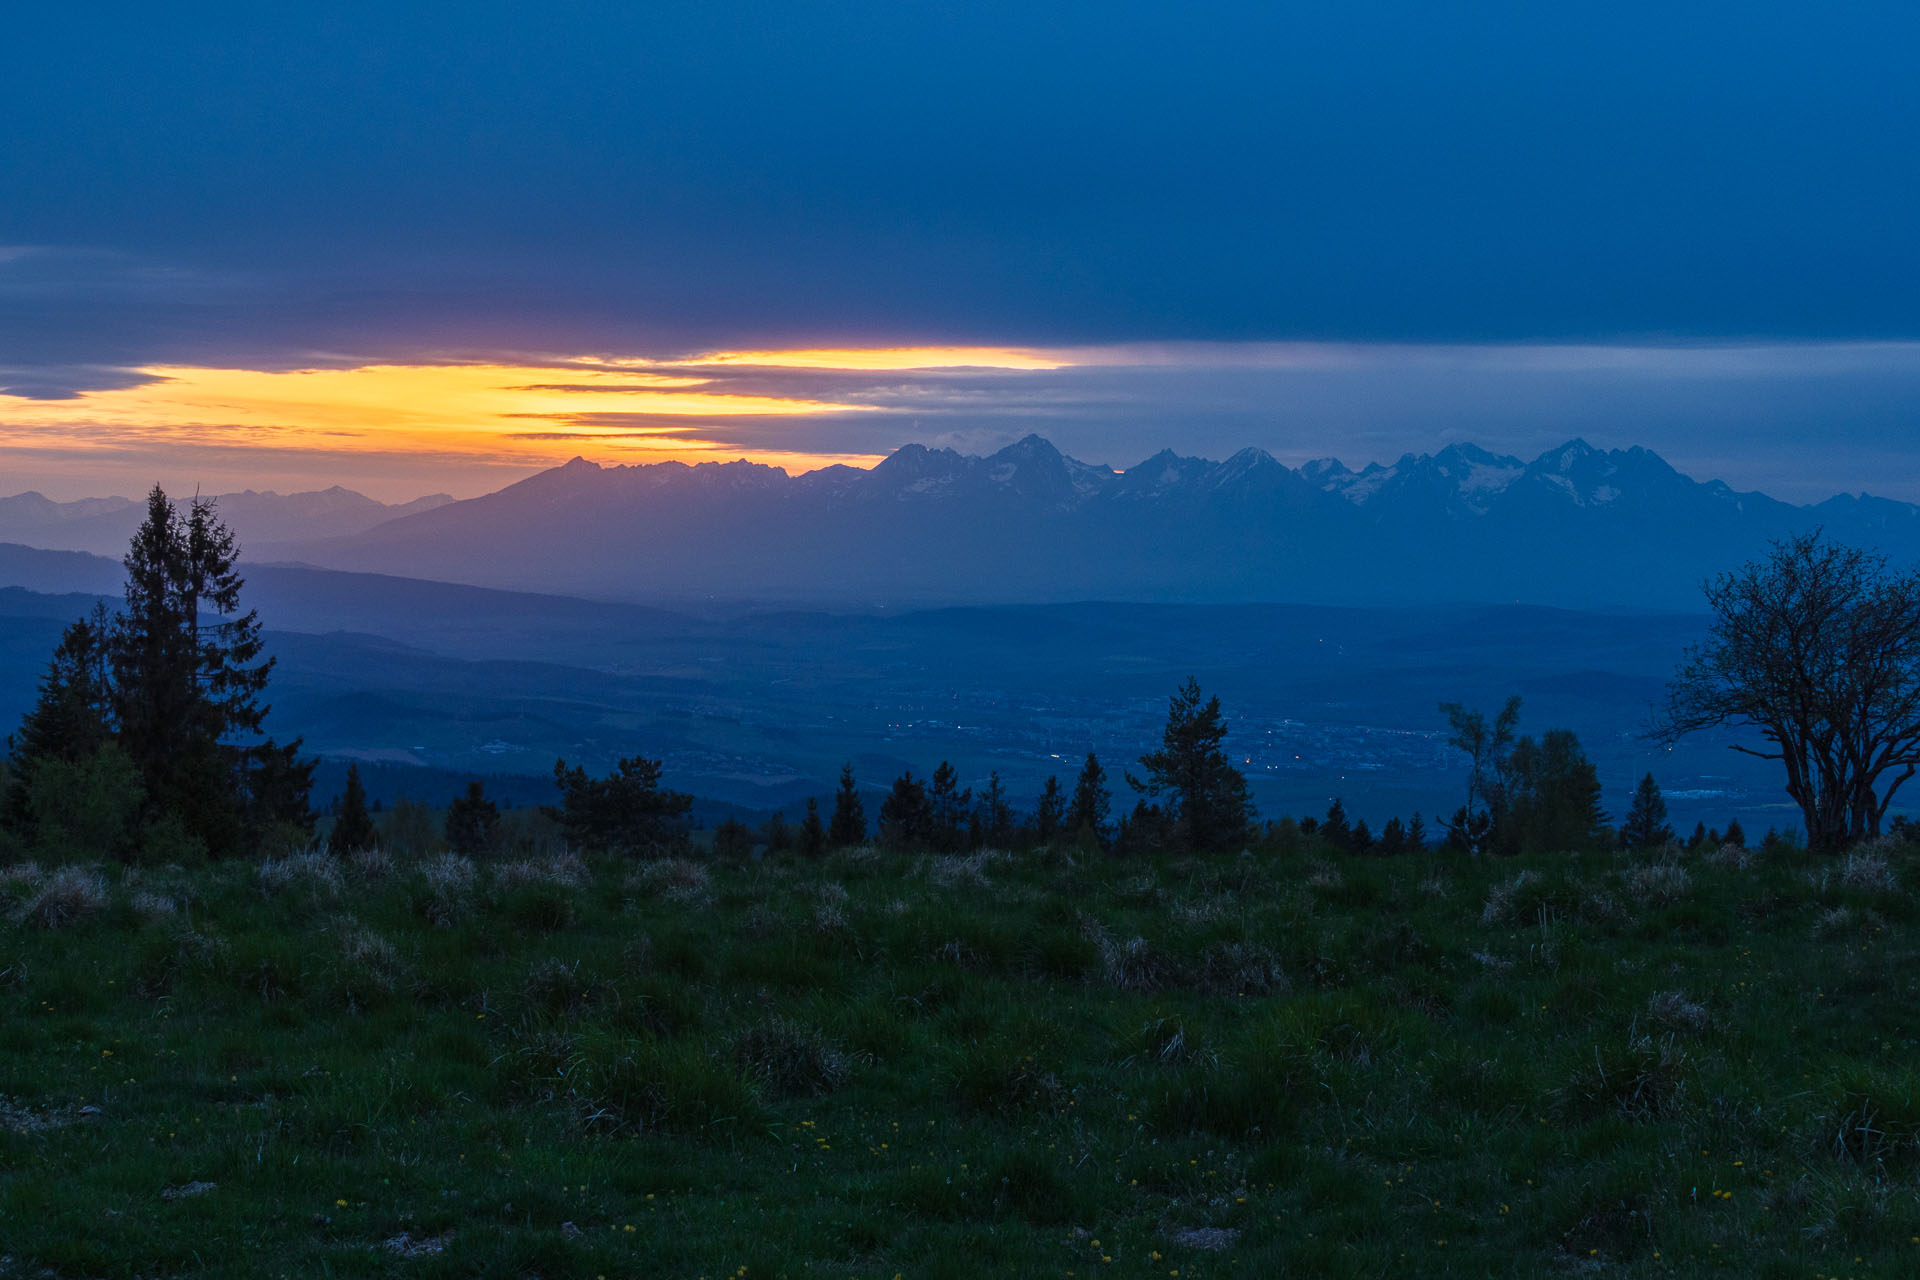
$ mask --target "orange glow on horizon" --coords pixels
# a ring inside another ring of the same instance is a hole
[[[133,445],[238,446],[292,456],[300,453],[467,456],[497,465],[542,465],[584,452],[612,461],[697,461],[739,457],[805,469],[840,461],[871,465],[878,457],[747,448],[704,437],[687,419],[808,416],[869,411],[868,406],[804,398],[710,390],[707,377],[626,368],[549,364],[372,365],[283,371],[155,365],[134,371],[148,379],[138,386],[87,391],[65,400],[34,399],[0,393],[0,450],[42,451],[56,444],[70,453],[106,455]]]
[[[1015,371],[1050,371],[1068,367],[1071,362],[1051,353],[1027,349],[996,347],[903,347],[899,348],[833,348],[711,352],[674,360],[605,360],[608,365],[663,368],[746,367],[802,370],[864,372],[949,370],[970,368]]]

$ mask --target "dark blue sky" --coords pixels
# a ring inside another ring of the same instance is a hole
[[[298,366],[323,353],[392,360],[506,351],[675,353],[714,347],[923,341],[1058,345],[1138,341],[1318,339],[1403,343],[1920,339],[1920,10],[1909,4],[1093,4],[792,4],[318,6],[16,6],[0,51],[0,384],[34,396],[114,383],[117,367],[162,361]],[[1898,448],[1920,391],[1887,407],[1880,380],[1871,426],[1815,408],[1803,425],[1848,447]]]

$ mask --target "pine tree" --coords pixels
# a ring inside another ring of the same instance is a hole
[[[1409,852],[1418,853],[1425,851],[1427,842],[1427,830],[1421,813],[1417,811],[1412,815],[1407,828],[1406,842]]]
[[[1065,822],[1066,832],[1077,841],[1103,845],[1107,839],[1107,822],[1110,806],[1110,794],[1105,781],[1105,773],[1094,752],[1089,751],[1077,781]]]
[[[762,835],[769,854],[775,854],[787,851],[792,846],[792,834],[788,823],[783,812],[776,810],[769,817],[763,827]]]
[[[1175,847],[1184,851],[1222,851],[1238,848],[1244,842],[1253,811],[1245,777],[1228,762],[1222,746],[1226,731],[1217,695],[1203,703],[1198,681],[1190,677],[1171,699],[1161,749],[1139,758],[1146,778],[1127,777],[1130,784],[1142,794],[1165,798],[1162,802]]]
[[[1406,852],[1407,847],[1405,826],[1399,817],[1395,816],[1390,818],[1383,828],[1375,848],[1376,852],[1382,856],[1396,856]]]
[[[828,835],[829,843],[837,849],[861,845],[866,839],[866,820],[851,765],[849,761],[843,765]]]
[[[1065,797],[1058,777],[1051,775],[1047,778],[1036,807],[1034,821],[1034,835],[1040,844],[1049,844],[1060,830],[1066,809]]]
[[[810,860],[816,860],[823,856],[827,847],[827,833],[821,822],[817,798],[809,797],[806,804],[806,813],[800,828],[797,848],[800,855]]]
[[[345,855],[356,850],[373,848],[377,841],[377,833],[367,808],[365,789],[356,764],[349,764],[338,814],[328,837],[328,850],[337,855]]]
[[[479,779],[468,782],[466,793],[449,804],[444,827],[444,838],[452,851],[465,855],[483,853],[488,847],[499,818],[498,806],[484,796],[484,785]]]
[[[1621,829],[1621,843],[1628,849],[1650,848],[1664,844],[1674,839],[1674,832],[1667,822],[1667,809],[1659,787],[1650,772],[1643,777],[1636,790],[1627,818]]]
[[[1746,840],[1743,829],[1737,818],[1730,821],[1720,842],[1726,846],[1744,848]]]

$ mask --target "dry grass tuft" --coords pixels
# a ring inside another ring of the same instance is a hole
[[[270,897],[303,889],[322,897],[337,897],[345,890],[345,881],[340,861],[329,853],[319,850],[306,850],[268,859],[260,865],[256,877],[263,892]]]
[[[1101,957],[1103,977],[1108,984],[1130,991],[1154,991],[1169,985],[1177,976],[1176,965],[1166,953],[1142,937],[1137,936],[1123,942],[1102,944]]]
[[[362,927],[353,926],[341,934],[340,949],[348,993],[355,1002],[364,1003],[373,998],[395,995],[407,987],[410,975],[409,967],[399,951],[390,941]]]
[[[522,988],[522,998],[529,1007],[540,1009],[552,1014],[569,1015],[579,1012],[591,1002],[596,987],[592,980],[580,974],[578,963],[566,963],[553,956],[534,963]]]
[[[850,1075],[850,1059],[818,1031],[785,1018],[772,1016],[745,1030],[735,1042],[734,1057],[744,1076],[768,1092],[780,1096],[818,1096],[840,1087]]]
[[[1242,996],[1262,996],[1283,993],[1291,987],[1277,957],[1266,948],[1253,944],[1234,942],[1218,942],[1207,948],[1202,957],[1199,988],[1206,993]]]
[[[1655,993],[1648,1001],[1648,1014],[1655,1023],[1670,1031],[1700,1034],[1711,1028],[1711,1018],[1703,1005],[1687,998],[1683,991],[1674,990]]]
[[[1633,868],[1626,877],[1626,887],[1635,899],[1642,904],[1658,906],[1670,905],[1686,895],[1691,888],[1691,876],[1684,867],[1675,862],[1665,860]]]
[[[992,886],[986,874],[986,868],[992,857],[991,851],[982,851],[966,856],[943,855],[932,858],[927,874],[930,883],[943,888],[965,887],[987,888]]]
[[[508,889],[533,884],[544,884],[569,889],[579,889],[590,883],[591,873],[585,861],[571,852],[544,858],[518,860],[501,864],[494,869],[494,883],[497,888]]]
[[[668,858],[646,862],[635,868],[626,881],[627,887],[631,890],[683,905],[704,906],[711,902],[711,874],[705,865],[685,859]]]
[[[1536,871],[1526,870],[1516,875],[1512,880],[1494,885],[1491,889],[1481,914],[1481,921],[1486,924],[1502,923],[1513,917],[1514,901],[1521,891],[1540,882],[1542,878]]]
[[[347,871],[357,881],[370,884],[382,882],[389,878],[393,870],[393,858],[379,847],[355,849],[348,854],[345,860]]]
[[[1897,880],[1889,863],[1888,852],[1893,843],[1884,837],[1861,845],[1846,855],[1838,867],[1838,878],[1841,884],[1850,889],[1873,892],[1892,892],[1898,889]]]
[[[104,879],[97,873],[78,867],[61,867],[44,876],[39,882],[35,891],[22,908],[19,915],[20,923],[26,926],[47,929],[61,928],[102,912],[109,906],[109,892]]]
[[[475,864],[466,857],[451,853],[442,853],[422,862],[417,869],[424,888],[424,895],[417,903],[417,907],[430,922],[441,927],[451,927],[468,912],[477,875]]]
[[[172,897],[150,891],[143,890],[133,894],[130,903],[135,912],[148,921],[171,919],[177,912],[177,904]]]

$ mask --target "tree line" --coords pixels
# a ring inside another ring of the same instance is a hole
[[[241,611],[236,542],[208,499],[178,506],[156,485],[125,559],[124,607],[110,614],[104,605],[66,628],[0,771],[0,834],[23,847],[123,858],[223,856],[311,839],[317,818],[309,804],[314,762],[262,733],[269,673],[256,612]],[[712,832],[716,854],[746,856],[759,847],[807,856],[870,842],[895,850],[942,853],[1064,845],[1089,853],[1189,853],[1292,846],[1308,838],[1336,851],[1387,856],[1439,847],[1471,854],[1655,846],[1675,839],[1657,783],[1647,773],[1617,829],[1603,808],[1596,770],[1570,729],[1519,736],[1519,697],[1492,714],[1442,702],[1449,743],[1469,761],[1464,802],[1431,833],[1421,815],[1389,819],[1377,834],[1334,799],[1325,815],[1260,822],[1245,777],[1224,751],[1227,725],[1219,702],[1190,678],[1171,696],[1159,745],[1121,773],[1134,804],[1116,814],[1108,771],[1090,750],[1070,789],[1052,775],[1031,807],[1017,810],[996,771],[975,792],[945,760],[923,779],[904,771],[881,799],[871,827],[851,763],[843,767],[828,817],[814,798],[797,824],[776,813],[759,831],[729,820]],[[1722,724],[1757,728],[1767,746],[1733,748],[1782,762],[1812,848],[1830,850],[1879,833],[1898,789],[1920,769],[1920,570],[1893,574],[1882,557],[1824,543],[1817,532],[1776,543],[1769,557],[1706,584],[1714,621],[1707,641],[1686,653],[1652,736],[1666,742]],[[663,786],[661,761],[630,756],[601,778],[560,758],[552,770],[559,802],[540,811],[570,847],[647,858],[688,851],[692,797]],[[477,780],[448,805],[440,834],[450,849],[480,853],[492,845],[501,812]],[[326,842],[339,853],[379,841],[357,768],[351,766]],[[1691,842],[1744,843],[1737,821],[1724,832],[1696,829]]]

